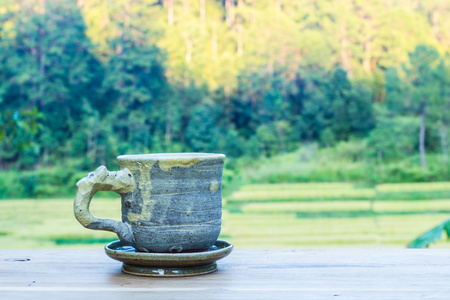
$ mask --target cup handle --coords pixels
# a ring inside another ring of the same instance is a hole
[[[90,203],[94,194],[100,191],[112,191],[122,195],[132,192],[135,187],[135,182],[133,176],[130,171],[126,168],[116,172],[109,172],[105,166],[100,166],[95,171],[88,174],[88,175],[77,182],[77,191],[74,203],[74,214],[77,220],[85,227],[90,229],[111,231],[116,233],[121,241],[123,241],[134,244],[134,237],[130,225],[126,223],[110,219],[104,219],[98,218],[92,215],[89,210]]]

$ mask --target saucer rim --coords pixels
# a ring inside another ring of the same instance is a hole
[[[121,242],[120,240],[116,240],[105,245],[104,249],[107,255],[108,256],[113,259],[125,263],[136,265],[145,265],[149,266],[152,262],[158,265],[168,264],[167,267],[177,265],[181,266],[188,265],[201,265],[207,263],[211,263],[221,259],[229,255],[235,246],[232,243],[224,240],[217,240],[214,245],[219,242],[224,243],[226,246],[220,249],[203,252],[181,253],[161,253],[129,252],[118,250],[114,250],[110,246]]]

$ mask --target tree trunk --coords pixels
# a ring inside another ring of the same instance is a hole
[[[169,0],[168,15],[168,24],[169,26],[173,26],[174,22],[174,0]]]
[[[286,64],[288,53],[286,42],[284,42],[281,48],[278,56],[278,60],[281,66],[286,66]]]
[[[277,11],[281,11],[281,0],[276,0],[275,7],[275,8]]]
[[[383,164],[382,163],[382,158],[383,152],[380,148],[377,153],[377,160],[379,165]]]
[[[192,42],[190,38],[188,33],[186,32],[184,32],[183,36],[184,36],[186,43],[186,53],[185,60],[189,65],[192,59]]]
[[[169,26],[173,26],[174,22],[174,0],[164,0],[163,5],[167,8],[168,14],[168,24]]]
[[[394,1],[390,0],[385,0],[385,5],[387,9],[392,9],[393,4],[392,2]]]
[[[230,27],[232,27],[235,21],[235,7],[234,0],[226,0],[225,4],[226,16],[226,24]]]
[[[426,169],[426,165],[425,148],[425,108],[423,108],[420,115],[420,124],[419,143],[419,149],[420,155],[421,167],[424,169]]]
[[[270,58],[267,63],[266,68],[267,71],[270,76],[273,76],[274,72],[274,65],[273,60],[274,59]]]
[[[255,14],[254,1],[256,0],[249,0],[251,1],[251,5],[250,20],[251,25],[255,25]]]
[[[363,68],[366,73],[370,74],[372,70],[371,55],[372,57],[371,45],[372,35],[371,37],[370,31],[372,27],[372,23],[370,19],[368,20],[367,21],[367,31],[365,35],[364,48],[364,53]]]
[[[244,4],[243,0],[238,0],[238,12],[236,17],[237,31],[237,55],[239,56],[243,54],[244,46],[244,42],[243,38],[244,32],[243,21],[244,23],[243,11],[244,7],[243,9]]]
[[[42,157],[44,165],[45,164],[47,164],[49,160],[49,148],[46,146],[44,146],[43,153]]]
[[[45,14],[45,12],[46,0],[40,0],[39,7],[39,13],[41,14]]]
[[[42,79],[43,78],[45,77],[45,61],[46,59],[45,54],[42,48],[43,48],[41,44],[40,50],[39,61],[39,73]],[[44,92],[45,94],[44,85],[42,81],[41,82],[39,86],[39,107],[45,106],[44,105],[45,101],[44,100]],[[42,29],[39,31],[43,32],[43,29]],[[43,34],[42,32],[42,38],[43,38]],[[42,39],[41,40],[40,42],[42,43]]]
[[[92,147],[92,135],[88,130],[86,137],[86,156],[89,157],[90,157],[90,155]]]
[[[206,20],[206,13],[205,0],[200,0],[200,21],[203,28],[205,28]]]
[[[351,59],[349,47],[349,39],[347,33],[347,29],[345,25],[343,25],[341,29],[342,38],[341,39],[341,60],[343,69],[347,72],[349,77],[353,75],[351,63]]]
[[[438,41],[440,40],[438,22],[439,24],[439,11],[437,5],[432,12],[431,20],[432,24],[432,28],[434,36]]]
[[[217,26],[216,22],[213,26],[212,31],[211,43],[212,51],[213,53],[217,53]]]
[[[441,142],[442,156],[443,161],[445,161],[447,160],[448,150],[448,140],[447,142],[448,128],[445,126],[441,126],[439,129],[440,138]]]
[[[370,74],[371,72],[371,67],[370,50],[370,44],[371,44],[369,40],[366,40],[365,45],[365,56],[363,62],[363,68],[365,72]]]
[[[98,150],[98,137],[99,135],[97,129],[95,132],[95,137],[93,147],[93,158],[94,162],[96,161]]]
[[[242,23],[243,22],[242,18],[243,17],[239,15],[238,17],[237,28],[238,39],[237,42],[237,55],[239,55],[239,56],[243,54],[244,46],[243,35],[244,31]]]
[[[96,159],[97,151],[98,139],[98,135],[96,130],[89,130],[87,137],[87,157],[90,157],[94,162]]]
[[[130,5],[130,1],[125,1],[124,21],[124,25],[127,32],[129,31],[130,27],[130,20],[131,14]]]
[[[170,116],[170,109],[167,109],[166,114],[166,120],[165,137],[166,147],[168,147],[171,145],[172,141],[172,122]]]
[[[45,64],[46,58],[44,50],[44,38],[46,33],[44,28],[44,24],[42,24],[42,26],[39,30],[39,35],[38,48],[39,50],[37,52],[38,56],[39,68],[39,73],[42,79],[43,78],[45,77]],[[39,92],[39,104],[41,108],[45,103],[44,98],[44,83],[45,82],[41,81],[38,88]],[[40,0],[39,13],[41,14],[45,14],[46,10],[46,0]]]

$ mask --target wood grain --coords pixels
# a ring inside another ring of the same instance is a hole
[[[450,277],[450,251],[434,249],[368,250],[330,250],[235,250],[226,258],[218,262],[219,270],[215,273],[201,276],[180,278],[151,278],[134,276],[121,273],[121,264],[107,257],[102,250],[40,250],[0,251],[0,299],[149,299],[157,297],[161,299],[199,299],[210,296],[215,299],[232,298],[295,299],[306,298],[335,299],[450,299],[450,287],[447,282]]]

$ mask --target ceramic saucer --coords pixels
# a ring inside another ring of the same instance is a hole
[[[150,253],[136,252],[136,249],[128,244],[118,240],[105,245],[105,251],[108,256],[116,260],[123,262],[122,271],[129,274],[145,276],[170,277],[185,276],[191,276],[205,274],[213,272],[217,270],[217,266],[216,261],[225,257],[230,254],[233,248],[233,244],[222,240],[217,240],[213,246],[206,250],[197,252],[167,253]]]

